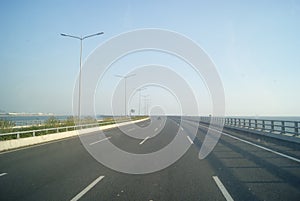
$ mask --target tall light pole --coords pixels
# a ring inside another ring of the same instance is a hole
[[[81,113],[81,83],[82,61],[82,46],[83,40],[84,40],[91,37],[96,36],[103,34],[105,33],[103,32],[100,32],[93,34],[82,37],[70,35],[62,33],[61,32],[61,36],[74,38],[80,40],[80,63],[79,80],[79,87],[78,104],[78,111],[79,125],[81,122],[80,123]]]
[[[127,91],[126,93],[127,89],[127,85],[126,87],[127,83],[126,85],[127,79],[127,78],[137,75],[135,74],[132,74],[124,76],[122,75],[116,75],[114,76],[119,77],[125,80],[123,81],[125,82],[124,85],[125,101],[124,99],[125,105],[125,118],[127,115]]]
[[[150,101],[150,98],[147,98],[151,96],[147,95],[144,95],[142,96],[144,99],[144,111],[146,116],[148,112],[148,106],[149,102],[147,101]]]
[[[142,90],[146,90],[148,88],[142,87],[144,88],[140,88],[136,91],[139,91],[139,116],[141,115],[141,111],[140,113],[141,107],[141,92]]]

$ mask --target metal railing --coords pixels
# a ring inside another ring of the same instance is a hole
[[[8,139],[18,139],[24,137],[32,137],[42,135],[52,134],[66,131],[65,132],[73,130],[78,130],[86,128],[90,128],[100,126],[111,124],[125,122],[130,120],[128,119],[123,119],[125,120],[106,121],[99,121],[96,123],[86,124],[70,126],[64,126],[60,127],[48,128],[32,130],[22,131],[18,131],[6,133],[0,133],[0,141],[3,140],[8,140],[4,138],[6,137],[4,136],[10,136],[12,137]]]
[[[293,136],[298,136],[300,135],[299,130],[300,122],[296,121],[291,121],[275,120],[255,119],[251,119],[231,118],[225,118],[225,125],[250,129],[254,130],[258,130],[264,132],[268,132],[278,134],[289,134]]]
[[[74,130],[78,130],[86,128],[90,128],[94,127],[107,125],[110,124],[126,122],[132,120],[130,119],[115,119],[117,120],[108,121],[104,121],[100,120],[99,119],[97,123],[86,124],[70,126],[64,126],[60,127],[48,128],[32,130],[22,131],[18,131],[6,133],[0,133],[0,141],[5,140],[9,140],[4,138],[6,137],[4,136],[12,136],[12,137],[8,139],[18,139],[24,137],[32,137],[42,135],[52,134],[61,132]]]
[[[89,124],[70,126],[61,127],[49,128],[42,129],[23,131],[19,131],[7,133],[0,134],[0,137],[6,136],[10,136],[14,137],[11,139],[19,139],[23,135],[27,137],[29,137],[33,136],[51,134],[57,133],[65,131],[77,130],[99,126],[102,124],[100,123],[92,123],[94,124]],[[29,136],[28,135],[28,134],[32,134]]]
[[[277,120],[257,119],[236,118],[222,118],[224,121],[224,125],[227,126],[252,130],[259,131],[267,133],[282,134],[280,135],[300,136],[300,122],[298,121],[291,121]],[[206,122],[210,122],[210,118],[219,118],[217,117],[201,117],[201,121]]]

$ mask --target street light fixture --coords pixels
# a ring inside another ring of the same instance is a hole
[[[125,118],[127,115],[127,91],[126,93],[127,89],[127,85],[126,87],[127,83],[126,85],[127,79],[127,78],[137,75],[135,74],[132,74],[124,76],[122,75],[116,75],[114,76],[119,77],[123,79],[124,79],[125,83],[124,85],[125,97],[125,101],[124,99],[125,103]]]
[[[82,37],[71,35],[62,33],[59,35],[66,37],[74,38],[80,40],[80,63],[79,80],[79,89],[78,106],[78,111],[79,125],[81,122],[80,123],[81,113],[81,80],[82,64],[82,46],[83,40],[84,40],[91,37],[101,35],[105,33],[103,32],[99,32],[94,34],[93,34]]]

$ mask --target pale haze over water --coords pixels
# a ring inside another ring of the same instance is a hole
[[[16,125],[20,125],[24,124],[28,125],[33,124],[37,122],[39,122],[41,123],[46,120],[50,117],[53,117],[50,115],[28,116],[20,115],[22,116],[14,115],[0,115],[0,119],[10,120],[11,121],[16,122]],[[271,120],[291,121],[299,121],[300,123],[300,116],[229,116],[227,117],[235,118],[252,119]],[[54,114],[54,117],[60,120],[64,120],[73,115],[59,115],[55,116]],[[97,115],[97,119],[102,119],[103,116],[99,115]]]

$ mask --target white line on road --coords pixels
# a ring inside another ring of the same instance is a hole
[[[11,150],[7,150],[7,151],[0,152],[0,155],[10,153],[19,151],[28,149],[42,146],[50,144],[57,143],[59,142],[68,140],[73,139],[78,137],[77,134],[76,136],[72,136],[67,138],[56,140],[51,141],[40,144],[32,145],[26,147],[22,147]]]
[[[222,135],[225,135],[232,138],[240,141],[254,146],[270,152],[281,156],[289,159],[300,163],[300,159],[284,154],[273,150],[263,146],[247,141],[229,134],[222,132]],[[216,131],[220,132],[220,131],[211,128],[212,130],[216,130]],[[203,127],[205,126],[200,126]]]
[[[147,137],[138,144],[142,145],[148,138],[149,140],[149,136],[148,135]]]
[[[222,134],[232,138],[243,142],[257,147],[273,153],[289,159],[300,163],[300,159],[298,159],[294,157],[281,153],[265,147],[256,144],[242,139],[231,135],[226,133],[224,133]]]
[[[154,132],[155,130],[155,133],[158,129],[159,128],[155,128]]]
[[[213,176],[213,178],[218,187],[227,201],[234,201],[230,194],[228,192],[225,187],[217,176]]]
[[[126,130],[129,132],[134,130],[136,128],[132,128],[130,129]]]
[[[102,139],[98,141],[91,143],[88,145],[93,145],[100,142],[110,139],[112,137],[108,137],[103,139]]]
[[[188,135],[187,137],[188,139],[191,144],[194,144],[190,137]]]
[[[8,173],[2,173],[1,172],[0,177],[6,175]]]
[[[90,184],[83,190],[72,199],[71,201],[76,201],[78,200],[91,189],[100,181],[105,177],[103,176],[101,176],[99,177]]]
[[[181,127],[180,128],[183,132],[184,129]]]

